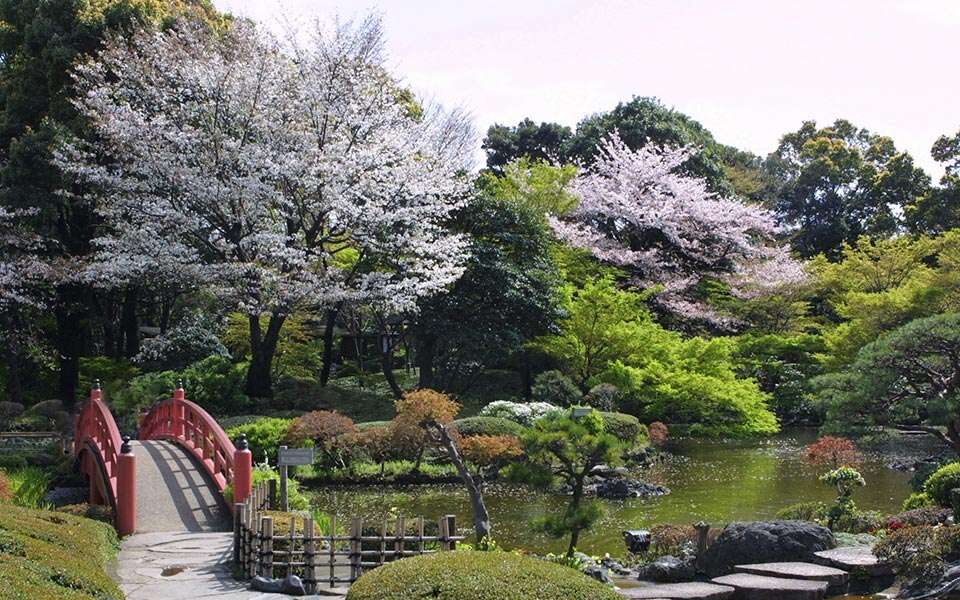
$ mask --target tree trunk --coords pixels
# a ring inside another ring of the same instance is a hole
[[[576,517],[578,515],[583,495],[583,477],[575,479],[573,487],[573,497],[569,509],[571,514]],[[571,537],[567,552],[567,557],[572,558],[578,544],[581,529],[577,526],[571,527]]]
[[[59,375],[58,382],[58,396],[67,411],[72,410],[76,402],[76,396],[79,379],[79,358],[82,353],[84,332],[84,321],[85,315],[82,303],[82,297],[79,290],[68,288],[58,290],[57,306],[55,310],[55,316],[57,324],[56,345],[58,356]]]
[[[436,338],[431,335],[424,335],[419,338],[419,342],[417,354],[417,363],[419,370],[418,387],[422,389],[432,389],[434,386],[434,365],[436,350]]]
[[[320,386],[326,386],[329,380],[331,374],[334,352],[335,335],[334,330],[339,312],[343,303],[338,303],[332,308],[327,310],[326,317],[325,329],[323,338],[324,342],[322,360],[322,367],[320,377]]]
[[[385,343],[381,339],[381,346],[380,350],[382,371],[387,382],[395,398],[399,400],[403,397],[403,391],[397,382],[395,376],[393,369],[393,348],[389,341]]]
[[[467,489],[470,498],[477,543],[481,543],[486,537],[489,541],[492,529],[492,524],[484,500],[482,492],[482,483],[469,472],[456,444],[447,431],[445,426],[439,423],[433,423],[432,426],[436,432],[439,442],[446,450],[449,459],[456,467]]]
[[[16,340],[19,332],[15,330],[16,326],[16,320],[11,320],[11,330],[10,335],[5,344],[4,352],[6,367],[6,383],[7,401],[24,404],[23,397],[21,373],[20,349],[19,344]]]
[[[137,311],[138,297],[138,292],[136,288],[131,288],[126,291],[122,308],[121,323],[124,339],[124,356],[127,358],[132,358],[139,353],[139,327]]]
[[[262,331],[259,315],[248,315],[250,335],[251,360],[247,375],[245,390],[246,394],[252,398],[272,398],[272,365],[281,329],[286,317],[273,312],[269,319],[266,331]]]

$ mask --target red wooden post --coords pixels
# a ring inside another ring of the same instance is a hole
[[[131,448],[129,437],[124,437],[120,452],[117,479],[117,512],[116,519],[118,533],[122,536],[134,533],[136,526],[136,460]]]
[[[173,427],[173,435],[180,439],[185,439],[185,406],[182,402],[185,398],[185,392],[182,379],[177,381],[177,386],[173,393],[172,413]]]
[[[234,503],[244,502],[251,495],[252,489],[253,466],[252,461],[252,454],[249,449],[245,434],[239,439],[234,456],[233,473]]]

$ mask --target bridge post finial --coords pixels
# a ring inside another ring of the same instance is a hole
[[[240,450],[249,450],[249,444],[247,438],[245,434],[241,434],[238,440],[237,447]]]
[[[102,388],[100,378],[94,380],[91,390],[90,395],[90,400],[97,400],[102,399]]]
[[[122,444],[120,450],[120,454],[128,454],[132,452],[132,448],[130,444],[131,440],[131,437],[125,434],[122,438]]]
[[[177,380],[176,387],[173,393],[173,398],[179,400],[185,399],[185,393],[183,383],[183,379],[181,378]]]

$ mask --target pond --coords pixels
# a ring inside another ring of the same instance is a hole
[[[702,520],[719,526],[730,521],[772,518],[783,507],[800,501],[832,501],[836,493],[817,479],[825,469],[808,465],[802,461],[803,447],[817,438],[814,430],[792,430],[773,438],[751,441],[677,440],[669,448],[674,457],[640,473],[646,480],[669,487],[673,493],[659,498],[606,501],[606,517],[581,539],[580,549],[590,554],[623,555],[622,530],[648,527],[660,523],[689,524]],[[389,513],[435,519],[444,514],[455,514],[464,527],[471,523],[468,494],[457,484],[398,487],[322,488],[313,491],[316,506],[341,518],[352,516],[379,520]],[[536,552],[558,552],[565,549],[563,542],[530,531],[530,520],[562,510],[566,498],[502,484],[491,484],[484,495],[493,521],[495,539],[506,548],[521,548]],[[856,491],[855,499],[860,509],[896,513],[909,491],[910,474],[888,468],[889,457],[871,456],[859,467],[868,485]]]

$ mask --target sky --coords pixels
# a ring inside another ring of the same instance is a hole
[[[314,19],[361,18],[372,12],[384,19],[391,65],[396,75],[421,96],[470,111],[481,133],[492,123],[515,124],[525,117],[573,126],[586,115],[609,110],[634,96],[652,96],[702,122],[719,141],[764,155],[775,148],[780,137],[810,119],[826,124],[839,117],[891,138],[936,178],[943,172],[929,154],[935,138],[960,129],[960,0],[261,0],[213,0],[217,8],[256,20],[280,32],[289,31],[288,23],[307,28]]]

